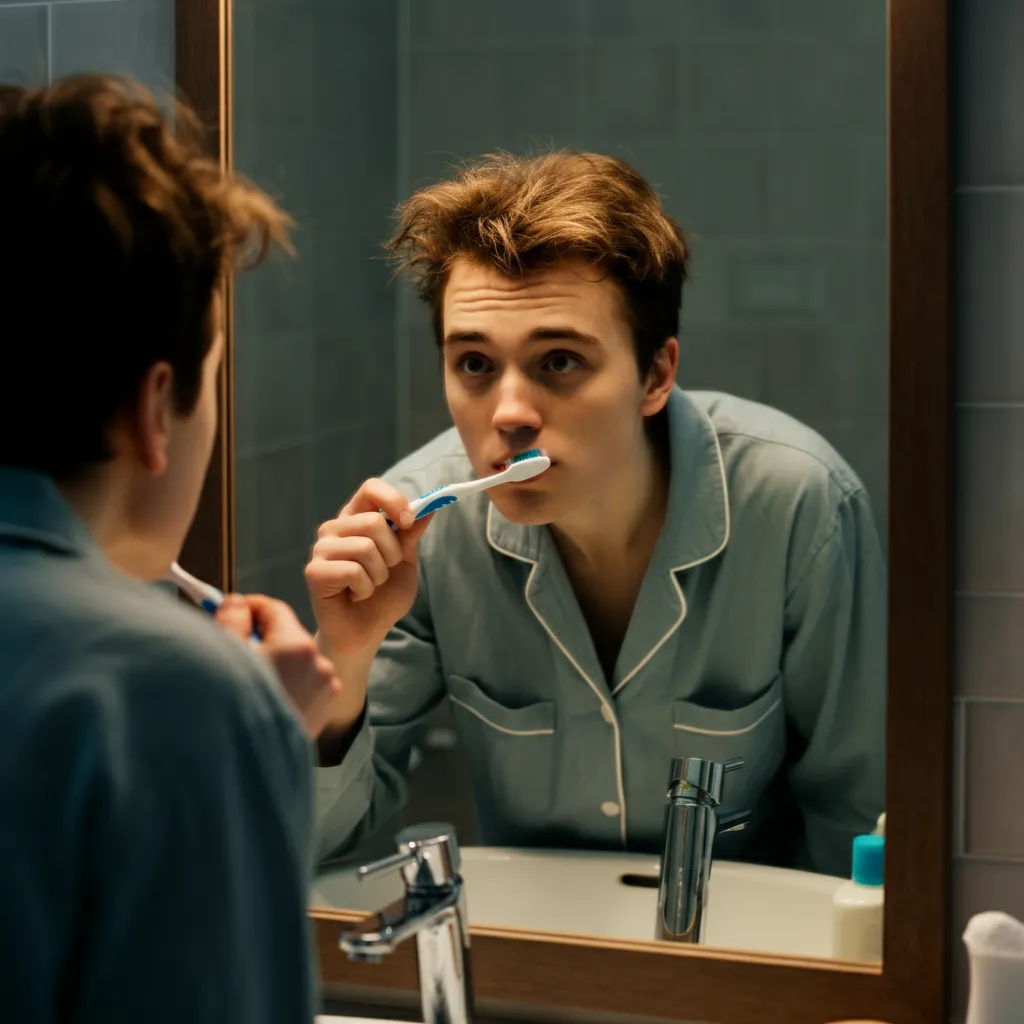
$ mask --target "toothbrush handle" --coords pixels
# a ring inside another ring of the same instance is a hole
[[[447,506],[458,502],[458,496],[451,494],[441,495],[424,502],[421,507],[416,507],[421,498],[411,504],[411,508],[414,514],[414,521],[424,518]],[[398,532],[399,528],[386,514],[383,509],[378,510],[389,526],[394,532]]]

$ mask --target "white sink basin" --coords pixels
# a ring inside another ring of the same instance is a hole
[[[394,1021],[380,1018],[368,1018],[343,1016],[321,1015],[317,1015],[314,1019],[316,1024],[407,1024],[407,1022]]]
[[[461,850],[470,924],[535,930],[565,932],[614,938],[653,940],[658,889],[630,886],[621,881],[623,874],[657,878],[659,860],[656,856],[572,851],[535,851],[499,848],[465,847]],[[827,957],[831,956],[831,899],[843,879],[803,872],[719,860],[713,867],[710,883],[705,943],[710,946],[788,955]],[[402,895],[402,882],[396,874],[359,882],[350,869],[327,873],[317,878],[311,893],[311,905],[372,912]]]

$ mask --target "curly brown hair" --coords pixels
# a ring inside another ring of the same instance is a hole
[[[146,89],[117,75],[77,75],[41,88],[0,87],[0,284],[5,323],[0,351],[0,465],[21,466],[63,478],[110,456],[108,432],[116,413],[132,400],[153,363],[167,360],[174,373],[174,400],[179,414],[190,413],[198,398],[202,366],[214,339],[213,296],[233,267],[258,265],[276,242],[289,250],[290,219],[262,191],[226,172],[202,150],[202,126],[184,103],[170,102],[167,116]]]
[[[456,178],[419,190],[398,208],[396,229],[386,248],[400,270],[408,269],[415,278],[421,298],[430,306],[437,343],[443,340],[441,317],[444,289],[454,260],[468,256],[513,277],[545,269],[568,259],[582,259],[609,274],[622,288],[642,377],[647,374],[655,355],[669,338],[678,335],[683,285],[688,275],[689,249],[679,225],[663,212],[658,195],[637,171],[621,160],[609,156],[571,150],[559,150],[525,159],[504,153],[490,155],[458,171]]]

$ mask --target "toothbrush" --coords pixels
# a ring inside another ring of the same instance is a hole
[[[173,581],[200,607],[213,616],[225,599],[225,595],[217,588],[199,579],[181,568],[177,562],[172,562],[168,573],[167,578]],[[250,640],[258,645],[262,639],[255,631],[251,635]]]
[[[409,503],[416,520],[420,519],[475,493],[506,483],[524,481],[540,475],[550,467],[552,460],[540,449],[534,448],[517,455],[506,461],[506,469],[481,479],[439,486]],[[394,531],[399,528],[385,516],[386,520]]]

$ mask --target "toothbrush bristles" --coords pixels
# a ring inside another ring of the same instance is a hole
[[[542,450],[538,448],[534,448],[514,456],[506,461],[506,468],[526,460],[539,457],[544,454]]]

